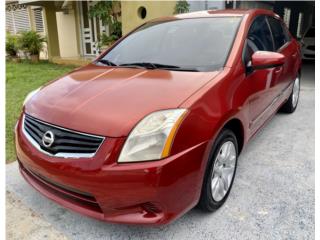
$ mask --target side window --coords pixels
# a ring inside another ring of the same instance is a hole
[[[270,24],[270,26],[273,36],[275,44],[275,49],[277,50],[283,46],[287,41],[288,43],[288,36],[286,36],[285,32],[282,25],[280,21],[272,17],[268,17],[268,20]]]
[[[257,51],[274,51],[272,36],[265,16],[258,16],[253,22],[249,30],[248,35],[246,41],[244,52],[244,62],[247,66],[248,63],[251,59],[252,54]]]

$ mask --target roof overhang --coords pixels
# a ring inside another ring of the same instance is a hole
[[[65,1],[48,1],[32,0],[19,0],[19,4],[27,5],[32,6],[44,6],[42,7],[48,6],[52,7],[52,6],[57,10],[61,10],[61,6],[63,5]]]

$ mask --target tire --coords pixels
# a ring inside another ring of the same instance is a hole
[[[211,212],[219,208],[226,200],[230,192],[234,179],[236,171],[237,166],[238,154],[238,148],[237,139],[235,135],[231,130],[227,129],[223,129],[218,136],[213,146],[208,162],[207,167],[204,178],[200,199],[198,205],[201,209],[207,212]],[[228,145],[230,152],[230,161],[226,161],[227,158],[225,154],[227,152],[226,147]],[[228,168],[228,164],[231,166],[233,162],[234,167],[233,172],[231,177],[230,175],[232,167]],[[229,163],[225,165],[227,166],[222,166],[220,162]],[[225,185],[226,181],[225,174],[229,174],[227,178],[227,185]],[[223,186],[223,194],[219,191],[217,189],[221,190],[221,186]],[[231,158],[234,154],[234,160],[231,160]],[[228,186],[226,190],[226,186]]]
[[[292,92],[290,96],[283,106],[281,107],[280,111],[286,113],[292,113],[296,110],[298,103],[299,99],[300,87],[300,75],[298,75],[295,80],[293,85]]]

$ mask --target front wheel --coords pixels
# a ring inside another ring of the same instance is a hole
[[[283,112],[288,113],[292,113],[296,110],[298,103],[300,91],[300,76],[297,76],[294,82],[294,83],[291,95],[290,96],[286,103],[284,104],[280,110]]]
[[[218,208],[224,203],[228,196],[232,186],[236,170],[237,165],[238,153],[238,148],[237,141],[236,137],[234,133],[228,129],[223,129],[217,138],[214,145],[213,150],[213,156],[209,159],[208,166],[206,171],[199,204],[198,204],[200,208],[206,211],[213,211]]]

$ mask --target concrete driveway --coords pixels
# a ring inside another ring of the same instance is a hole
[[[258,133],[240,156],[238,168],[233,188],[228,199],[222,208],[211,214],[206,214],[198,210],[194,209],[172,224],[161,228],[153,228],[112,224],[96,221],[65,209],[45,198],[27,184],[18,173],[17,163],[15,162],[6,166],[7,201],[7,239],[85,239],[140,239],[242,239],[314,239],[314,137],[315,133],[314,124],[314,68],[312,64],[306,64],[303,70],[302,86],[299,105],[296,112],[290,115],[282,114],[277,114],[262,131]]]

